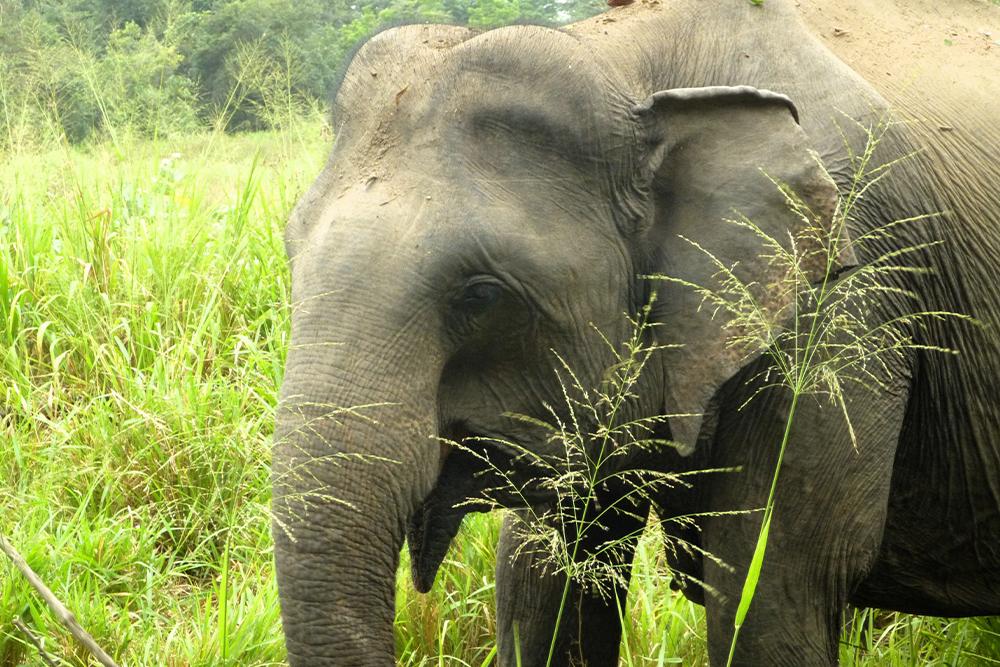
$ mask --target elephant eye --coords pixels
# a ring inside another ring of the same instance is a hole
[[[500,300],[504,292],[502,285],[491,279],[476,278],[469,281],[464,287],[456,302],[456,306],[462,310],[472,314],[478,314],[488,309]]]

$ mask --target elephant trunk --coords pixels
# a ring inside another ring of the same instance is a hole
[[[273,466],[275,557],[289,660],[292,665],[394,665],[393,617],[396,570],[408,520],[432,488],[439,468],[440,448],[433,437],[437,430],[435,387],[438,371],[427,358],[419,360],[420,369],[392,350],[335,348],[318,344],[294,349],[289,354],[276,427]],[[398,377],[406,377],[406,387],[401,387]]]

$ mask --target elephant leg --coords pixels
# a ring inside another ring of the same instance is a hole
[[[896,393],[859,391],[847,405],[858,440],[855,449],[840,411],[811,398],[800,400],[780,474],[766,552],[752,604],[738,636],[732,664],[787,666],[835,665],[838,661],[838,644],[842,615],[851,595],[870,570],[878,553],[884,531],[893,462],[907,400],[905,387]],[[764,507],[774,471],[788,405],[770,398],[760,407],[731,415],[715,441],[723,466],[743,465],[742,472],[720,476],[712,482],[712,510]],[[705,580],[711,593],[705,594],[711,664],[728,664],[736,610],[762,521],[762,511],[733,516],[714,516],[704,521],[703,544],[707,550],[731,568],[705,558]]]
[[[516,517],[509,515],[505,518],[498,548],[496,577],[497,625],[500,667],[513,667],[519,658],[521,667],[542,667],[546,664],[566,583],[566,574],[556,571],[545,555],[518,547],[523,544],[523,531],[538,529],[527,524],[528,511],[520,511]],[[551,666],[612,667],[617,665],[621,638],[620,609],[624,609],[634,550],[645,523],[648,506],[644,506],[619,513],[609,513],[601,521],[602,530],[590,529],[580,543],[581,554],[592,554],[610,541],[621,541],[621,547],[588,557],[600,559],[622,574],[604,595],[590,587],[570,582]]]

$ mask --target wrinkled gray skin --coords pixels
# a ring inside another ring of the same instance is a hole
[[[426,591],[464,513],[484,505],[453,506],[495,482],[476,459],[438,440],[499,435],[545,455],[554,453],[537,431],[501,415],[512,412],[546,417],[542,404],[562,405],[551,349],[593,387],[611,359],[589,324],[618,340],[651,288],[639,275],[659,272],[709,282],[712,270],[678,235],[696,240],[753,279],[767,280],[756,242],[720,220],[738,209],[782,239],[798,225],[760,169],[794,186],[821,218],[830,214],[835,186],[810,158],[814,149],[841,187],[851,174],[837,119],[856,149],[864,139],[838,111],[868,124],[883,114],[887,102],[804,31],[788,2],[676,1],[626,7],[560,31],[522,25],[479,34],[446,26],[409,26],[379,34],[356,54],[335,101],[337,142],[327,166],[297,207],[287,229],[295,311],[274,450],[275,551],[289,659],[293,665],[392,665],[395,575],[404,538],[409,537],[415,586]],[[853,449],[840,412],[812,401],[801,403],[785,461],[763,575],[734,660],[741,665],[835,664],[839,616],[847,603],[938,615],[1000,614],[1000,409],[998,405],[1000,295],[995,268],[1000,248],[1000,132],[996,107],[952,109],[945,99],[920,111],[928,122],[893,129],[882,145],[883,161],[921,149],[865,199],[853,235],[897,218],[934,211],[944,216],[903,229],[889,245],[944,239],[917,259],[937,273],[905,277],[922,302],[888,298],[870,308],[872,322],[920,307],[974,314],[983,327],[945,320],[916,333],[917,340],[960,349],[962,356],[912,352],[888,370],[885,392],[850,387],[846,398],[859,445]],[[701,477],[693,489],[656,499],[664,515],[762,506],[788,408],[788,395],[774,390],[738,411],[763,360],[744,368],[723,346],[723,333],[684,288],[659,285],[656,341],[686,346],[658,356],[640,381],[632,416],[705,412],[705,418],[672,419],[664,432],[692,454],[669,453],[627,465],[680,470],[741,465],[742,472]],[[699,530],[682,536],[736,567],[732,570],[671,550],[685,593],[707,606],[711,660],[724,663],[736,600],[759,526],[759,513],[700,519]],[[497,583],[501,660],[511,664],[513,624],[519,627],[524,665],[543,665],[562,581],[529,566],[530,556],[510,560],[517,538],[508,525],[501,543]],[[612,603],[574,589],[555,663],[615,664],[620,626]],[[537,473],[496,445],[484,453],[525,482]],[[607,523],[611,534],[627,535],[637,521],[624,515]],[[777,90],[795,102],[801,126],[782,97],[714,85]],[[545,490],[528,485],[529,502],[545,504]],[[867,247],[841,269],[887,248]],[[707,596],[685,574],[721,593]],[[940,115],[956,132],[937,132]]]

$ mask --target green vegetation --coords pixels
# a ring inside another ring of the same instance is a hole
[[[0,383],[0,528],[93,636],[123,665],[280,665],[283,655],[269,531],[269,435],[287,338],[288,279],[279,232],[294,201],[319,170],[332,139],[322,124],[297,124],[282,132],[228,136],[217,134],[7,156],[0,165]],[[402,664],[481,664],[493,659],[493,571],[497,516],[475,516],[465,523],[430,595],[420,597],[410,586],[405,561],[400,569],[397,632]],[[1000,629],[993,620],[943,620],[861,611],[848,624],[842,656],[845,665],[991,664],[1000,653]],[[702,611],[670,591],[660,536],[654,528],[640,542],[626,633],[628,665],[705,664]],[[76,665],[87,664],[84,656],[18,573],[4,560],[0,562],[0,665],[42,665],[36,650],[11,623],[18,615],[44,640],[47,651]]]
[[[344,58],[358,42],[382,26],[412,22],[443,22],[481,27],[517,22],[561,23],[595,13],[605,6],[600,0],[474,0],[379,0],[364,3],[330,0],[11,0],[0,6],[0,149],[34,148],[39,142],[68,141],[72,143],[107,137],[119,144],[130,134],[153,137],[210,128],[233,130],[284,128],[300,115],[322,116]]]
[[[0,212],[0,410],[0,513],[2,530],[98,640],[130,665],[177,664],[244,664],[279,660],[282,650],[269,549],[268,433],[287,339],[287,283],[280,228],[296,196],[317,170],[327,141],[311,130],[311,149],[277,137],[199,138],[165,144],[128,144],[121,155],[109,144],[88,152],[61,151],[8,158],[3,167]],[[53,653],[81,657],[26,585],[5,562],[0,577],[0,664],[14,665],[27,656],[9,621],[17,614],[56,644]]]

